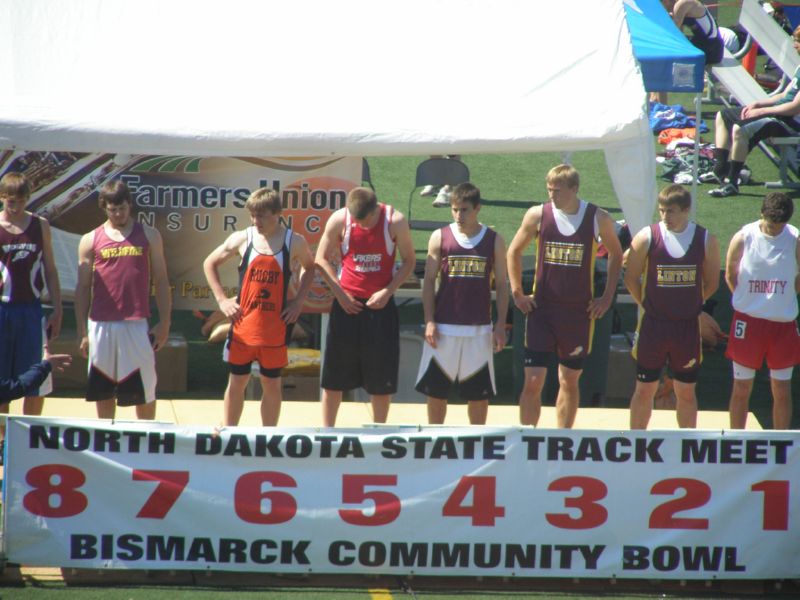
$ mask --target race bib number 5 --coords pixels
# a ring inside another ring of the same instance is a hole
[[[743,321],[737,319],[734,324],[734,337],[738,339],[743,339],[745,338],[747,322]]]

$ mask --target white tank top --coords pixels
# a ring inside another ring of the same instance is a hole
[[[789,322],[795,319],[798,313],[797,295],[795,291],[795,280],[798,271],[796,248],[798,241],[798,229],[788,223],[779,235],[773,237],[765,234],[759,229],[759,221],[745,225],[742,229],[744,248],[740,263],[737,283],[733,296],[733,307],[738,311],[755,317],[778,322]]]

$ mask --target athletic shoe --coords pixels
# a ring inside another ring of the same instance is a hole
[[[752,175],[751,171],[747,168],[742,168],[739,175],[739,185],[746,185],[750,183],[752,179]]]
[[[420,196],[433,196],[437,191],[437,187],[432,185],[428,185],[424,186],[420,193]]]
[[[708,194],[713,197],[717,197],[722,198],[727,197],[734,196],[739,194],[739,190],[737,186],[730,183],[726,183],[720,187],[709,191]]]
[[[449,185],[446,185],[441,188],[431,206],[438,207],[445,207],[450,206],[451,189]]]
[[[723,181],[712,170],[706,173],[700,174],[698,178],[701,183],[714,183],[722,185]]]

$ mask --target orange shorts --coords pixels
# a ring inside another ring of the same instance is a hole
[[[223,353],[223,359],[231,365],[231,371],[234,372],[234,367],[245,367],[245,373],[250,373],[250,366],[253,361],[257,361],[262,370],[280,369],[284,367],[288,364],[288,354],[286,345],[274,347],[251,346],[229,338],[226,342]]]

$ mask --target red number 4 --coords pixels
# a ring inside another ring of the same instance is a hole
[[[444,505],[442,511],[443,516],[458,517],[470,517],[473,526],[494,526],[497,518],[505,516],[505,508],[496,504],[496,482],[495,477],[479,476],[463,476],[459,481],[454,490]],[[464,504],[467,496],[472,491],[472,505]]]

